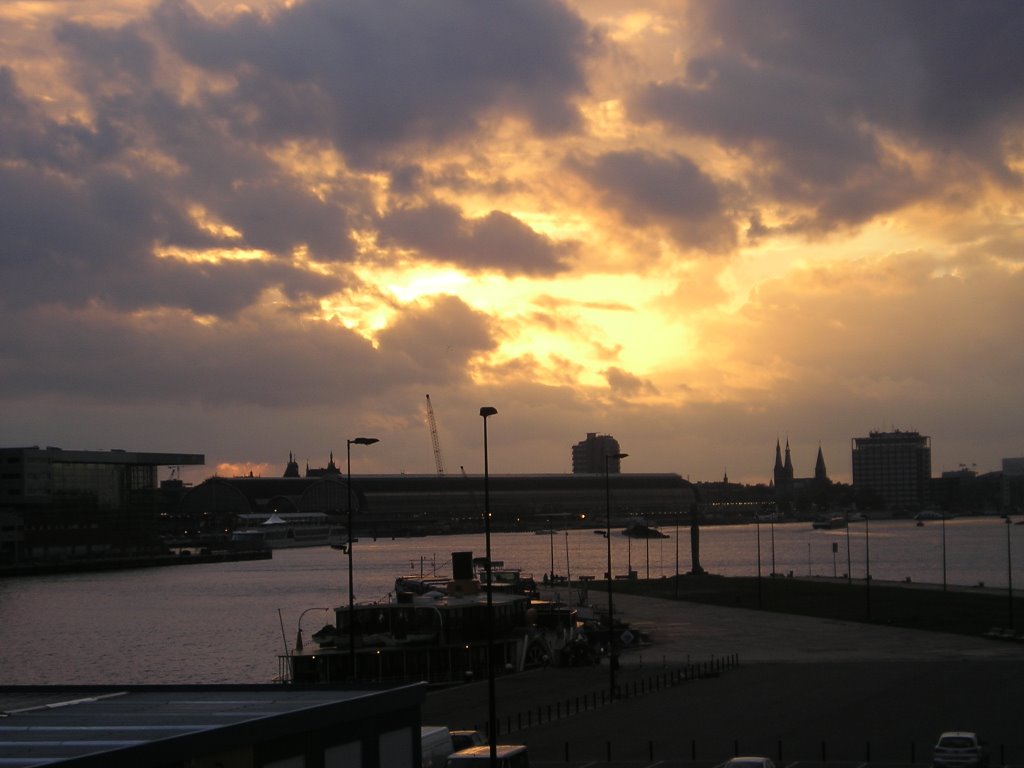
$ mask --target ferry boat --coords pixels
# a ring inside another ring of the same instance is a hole
[[[254,514],[243,514],[238,516],[241,527],[232,532],[231,538],[236,546],[249,546],[258,545],[272,549],[292,548],[299,547],[329,546],[341,547],[347,540],[347,528],[323,513],[275,513],[269,516]]]
[[[453,553],[453,570],[456,576],[443,585],[434,580],[419,581],[413,577],[397,578],[394,601],[356,604],[351,614],[347,605],[335,608],[335,622],[312,634],[313,646],[306,648],[298,639],[294,653],[279,658],[283,678],[298,683],[425,681],[438,686],[487,679],[487,592],[472,572],[471,553]],[[492,589],[494,669],[498,675],[542,666],[592,663],[598,659],[573,608],[537,600],[508,588],[498,589]]]

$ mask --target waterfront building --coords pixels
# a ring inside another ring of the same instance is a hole
[[[928,502],[928,491],[931,473],[931,457],[930,438],[915,431],[896,430],[892,432],[871,431],[868,436],[852,438],[852,468],[853,490],[859,506],[866,509],[884,509],[892,511],[920,510]]]
[[[572,450],[572,473],[577,474],[602,474],[606,472],[606,464],[608,474],[618,474],[621,470],[620,459],[616,456],[621,452],[618,441],[609,435],[602,435],[595,433],[587,433],[586,439],[573,445]],[[605,457],[616,457],[609,459]]]
[[[1003,458],[1002,463],[1001,490],[1001,507],[1008,512],[1024,513],[1024,458]]]
[[[0,511],[4,512],[4,529],[11,528],[13,532],[2,537],[0,556],[9,563],[99,555],[106,552],[132,552],[149,551],[159,547],[159,517],[165,510],[157,476],[158,466],[202,465],[206,461],[202,454],[77,450],[33,446],[0,448]]]
[[[482,475],[429,475],[361,475],[352,477],[353,526],[359,535],[387,536],[481,531],[484,487]],[[228,526],[257,522],[261,517],[321,514],[338,525],[347,517],[348,479],[340,474],[299,478],[211,477],[185,494],[178,514],[188,519],[216,519]],[[493,529],[500,531],[527,530],[538,527],[603,527],[606,519],[606,479],[603,472],[588,474],[489,475],[489,490]],[[693,486],[676,473],[608,474],[614,524],[624,527],[634,518],[642,517],[653,524],[677,522],[680,514],[689,513],[694,503]]]

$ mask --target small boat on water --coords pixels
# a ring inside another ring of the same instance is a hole
[[[670,537],[653,526],[646,525],[646,522],[641,520],[632,523],[622,530],[622,534],[630,538],[649,539],[663,539]]]

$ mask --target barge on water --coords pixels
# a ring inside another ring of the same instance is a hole
[[[394,601],[355,605],[351,615],[347,605],[335,608],[335,625],[328,624],[312,635],[314,647],[304,647],[299,639],[294,653],[280,657],[282,678],[298,683],[425,681],[435,685],[449,685],[488,678],[487,594],[472,573],[471,553],[453,553],[454,578],[443,584],[431,580],[417,587],[415,578],[397,578]],[[494,668],[496,675],[549,665],[593,663],[597,658],[583,633],[574,608],[533,600],[529,595],[494,588],[492,592]]]

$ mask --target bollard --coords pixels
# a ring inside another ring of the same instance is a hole
[[[569,747],[569,743],[567,740],[564,745],[564,752],[565,762],[569,764],[570,758]]]
[[[870,740],[865,745],[865,762],[870,764],[871,760],[871,751]]]
[[[649,740],[649,760],[653,762],[654,760],[654,744],[653,740]]]
[[[521,712],[517,712],[517,730],[522,730],[522,714]]]
[[[910,745],[910,760],[911,764],[916,763],[915,750],[915,743],[912,741]]]
[[[739,744],[738,740],[734,740],[734,756],[739,756]]]
[[[821,763],[827,763],[826,750],[826,745],[825,741],[821,741]]]
[[[783,763],[783,750],[782,743],[781,739],[777,741],[777,754],[779,763]]]
[[[612,749],[611,746],[611,742],[610,740],[606,742],[606,761],[611,762]]]
[[[691,739],[691,760],[696,762],[696,744],[695,739]]]

